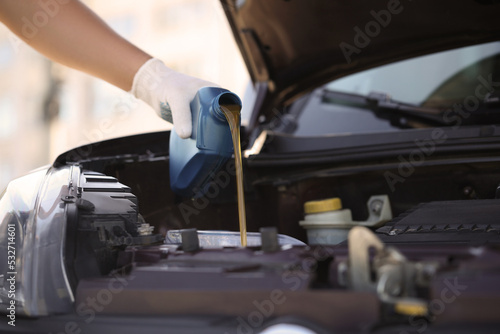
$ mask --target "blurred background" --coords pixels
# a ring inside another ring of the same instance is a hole
[[[58,155],[71,148],[92,142],[136,133],[165,130],[172,127],[159,118],[147,105],[108,83],[52,62],[29,47],[0,23],[0,193],[10,180],[40,166],[52,163]],[[84,0],[86,4],[100,16],[117,32],[150,54],[161,59],[170,67],[181,72],[215,82],[243,97],[249,78],[220,4],[218,0],[111,0],[104,1]]]

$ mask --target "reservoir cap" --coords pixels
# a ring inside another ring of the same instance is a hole
[[[338,210],[342,209],[342,206],[340,198],[335,197],[337,198],[333,198],[321,200],[309,201],[304,204],[304,208],[305,214],[321,213],[325,212]]]

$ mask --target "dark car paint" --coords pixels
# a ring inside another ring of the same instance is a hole
[[[311,90],[331,80],[356,72],[408,58],[454,48],[497,40],[500,33],[498,18],[500,14],[500,2],[468,0],[464,1],[412,1],[406,0],[362,1],[325,1],[321,0],[299,1],[277,1],[257,0],[249,1],[221,0],[225,12],[254,84],[264,84],[265,95],[257,105],[249,126],[250,131],[257,126],[259,115],[266,115],[268,122],[272,117],[274,107],[287,104]],[[381,12],[388,13],[386,23],[380,24]]]

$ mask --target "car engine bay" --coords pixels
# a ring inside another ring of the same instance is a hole
[[[269,153],[257,158],[247,158],[245,166],[249,242],[246,248],[237,246],[237,212],[234,184],[229,167],[213,177],[212,192],[201,198],[187,199],[178,197],[168,189],[168,156],[165,151],[168,133],[156,133],[138,136],[127,143],[123,138],[92,146],[92,155],[75,162],[76,150],[59,157],[54,166],[70,170],[70,182],[63,200],[68,220],[64,255],[68,280],[75,297],[76,313],[86,319],[94,316],[88,300],[106,302],[99,315],[109,316],[125,314],[151,316],[192,314],[229,317],[230,328],[259,330],[283,318],[316,331],[383,332],[455,330],[465,332],[479,323],[488,331],[498,320],[497,307],[498,293],[492,288],[499,279],[498,235],[500,230],[497,190],[499,175],[495,159],[483,160],[479,157],[483,152],[461,154],[460,161],[451,154],[438,154],[419,166],[393,190],[384,175],[389,169],[390,159],[339,163],[275,165],[259,161],[271,161]],[[370,221],[369,216],[381,210],[380,202],[370,202],[370,196],[385,195],[390,204],[393,219],[371,227],[354,226],[344,242],[308,242],[306,229],[299,224],[304,218],[304,203],[322,198],[340,198],[344,208],[351,209],[353,221]],[[118,154],[105,155],[109,143]],[[111,290],[113,297],[108,299],[102,292]],[[401,165],[393,164],[395,174]]]

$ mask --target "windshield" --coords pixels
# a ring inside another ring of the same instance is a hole
[[[392,131],[400,131],[406,128],[416,128],[432,126],[453,126],[452,117],[459,114],[460,108],[473,113],[473,117],[462,117],[472,124],[497,123],[495,112],[499,112],[497,95],[500,90],[500,41],[486,44],[467,47],[406,60],[357,73],[328,83],[297,102],[301,107],[291,106],[290,113],[294,118],[295,127],[287,127],[287,133],[292,133],[297,136],[313,136],[329,134]]]

